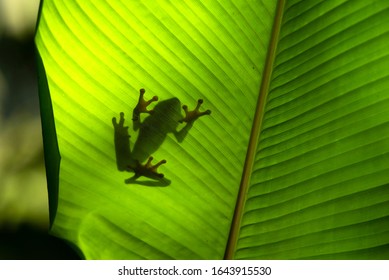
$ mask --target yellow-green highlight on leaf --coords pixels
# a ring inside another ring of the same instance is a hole
[[[388,189],[389,143],[389,79],[389,3],[380,0],[366,1],[327,0],[323,1],[284,0],[281,22],[275,21],[277,1],[270,0],[128,1],[84,1],[44,0],[35,41],[46,73],[49,97],[45,88],[41,89],[46,159],[56,162],[55,138],[61,160],[59,171],[57,212],[51,209],[52,233],[75,244],[87,259],[220,259],[224,257],[231,225],[237,229],[228,258],[240,259],[387,259],[389,255]],[[126,183],[133,173],[118,170],[112,119],[124,115],[123,132],[128,125],[130,148],[134,147],[139,135],[131,118],[141,88],[146,89],[147,99],[157,95],[160,101],[175,100],[192,108],[200,98],[212,114],[196,120],[181,143],[170,133],[159,145],[152,139],[150,145],[157,148],[153,155],[153,162],[168,161],[157,169],[166,177],[166,184]],[[265,68],[274,21],[281,24],[273,63]],[[251,172],[244,172],[248,145],[257,136],[258,141]],[[241,181],[248,181],[248,190],[241,191],[243,210],[241,222],[233,218],[240,187]],[[263,117],[262,122],[253,122],[260,87],[269,88],[267,96],[262,95]],[[55,195],[55,183],[49,181],[50,201]],[[52,102],[52,120],[48,99]],[[250,136],[251,131],[258,131],[258,135]]]
[[[36,36],[36,43],[45,68],[52,105],[61,162],[59,174],[59,188],[58,205],[51,232],[70,241],[80,248],[86,259],[219,259],[223,258],[239,188],[265,58],[275,9],[275,1],[76,1],[44,0]],[[138,135],[133,129],[131,115],[142,87],[149,98],[157,94],[160,101],[177,98],[191,109],[199,98],[204,100],[204,108],[212,110],[212,114],[196,120],[183,142],[179,144],[171,134],[153,155],[155,161],[166,159],[167,163],[158,169],[172,183],[163,187],[153,187],[137,184],[125,184],[131,173],[118,171],[115,156],[113,117],[119,118],[120,112],[124,113],[125,125],[129,126],[130,146],[134,145]]]

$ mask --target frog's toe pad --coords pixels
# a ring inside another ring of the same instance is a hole
[[[207,110],[202,112],[199,111],[200,107],[203,102],[203,99],[199,99],[197,103],[197,105],[194,110],[190,111],[188,110],[188,106],[186,105],[183,106],[183,109],[185,113],[185,117],[178,122],[182,123],[184,122],[189,123],[193,122],[196,120],[200,117],[205,115],[209,115],[211,114],[211,110]]]
[[[142,176],[145,177],[157,180],[163,179],[164,178],[164,174],[160,173],[157,172],[158,167],[167,162],[166,160],[162,160],[157,163],[158,164],[152,165],[153,156],[150,156],[145,164],[143,164],[137,163],[135,167],[128,167],[129,171],[134,171],[135,173],[134,178],[138,178]]]
[[[139,98],[138,102],[133,112],[133,116],[132,120],[135,121],[139,120],[140,114],[143,113],[147,113],[152,114],[153,112],[153,110],[149,110],[147,107],[153,102],[158,101],[158,97],[156,96],[155,96],[151,99],[147,101],[144,99],[145,89],[141,88],[143,89],[140,89]]]

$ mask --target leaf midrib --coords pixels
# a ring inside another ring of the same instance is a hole
[[[255,112],[245,161],[238,195],[233,218],[231,225],[229,237],[227,243],[224,259],[233,259],[238,239],[243,211],[245,204],[251,174],[256,152],[257,145],[263,121],[264,111],[270,84],[280,31],[281,24],[284,12],[285,0],[278,0],[274,21],[267,54],[257,103]]]

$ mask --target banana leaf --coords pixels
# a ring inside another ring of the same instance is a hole
[[[41,109],[48,183],[51,233],[68,241],[87,259],[384,259],[389,257],[389,66],[389,2],[377,0],[369,1],[254,0],[120,1],[43,0],[41,5],[35,40],[39,67]]]

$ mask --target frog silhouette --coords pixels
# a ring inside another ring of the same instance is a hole
[[[153,165],[152,163],[153,159],[152,155],[158,150],[170,133],[174,135],[179,144],[183,141],[197,119],[201,116],[211,114],[210,109],[200,113],[199,109],[203,101],[199,99],[196,107],[193,111],[189,111],[186,105],[182,106],[185,113],[185,118],[181,113],[181,104],[178,98],[173,98],[159,102],[152,111],[146,108],[151,104],[159,99],[155,96],[147,102],[144,98],[145,90],[141,88],[139,100],[133,111],[132,119],[133,131],[139,131],[132,152],[130,148],[130,136],[128,132],[128,127],[124,125],[124,113],[120,113],[120,119],[118,123],[115,117],[112,120],[114,128],[114,137],[117,167],[119,171],[123,171],[134,172],[134,176],[124,181],[129,184],[134,183],[150,186],[168,186],[170,182],[162,173],[158,173],[157,168],[168,161],[164,159]],[[154,181],[139,181],[138,178],[144,176]],[[142,113],[150,114],[142,122],[141,118]],[[181,129],[178,129],[180,123],[186,123]]]
[[[140,130],[132,152],[132,157],[142,162],[148,159],[152,154],[156,152],[165,140],[168,134],[171,133],[175,136],[178,142],[182,142],[187,134],[189,126],[189,122],[185,127],[177,132],[177,128],[183,118],[181,111],[180,101],[176,98],[172,98],[167,100],[159,102],[154,108],[152,113],[142,122],[140,122],[140,118],[133,120],[133,127],[135,131]]]

